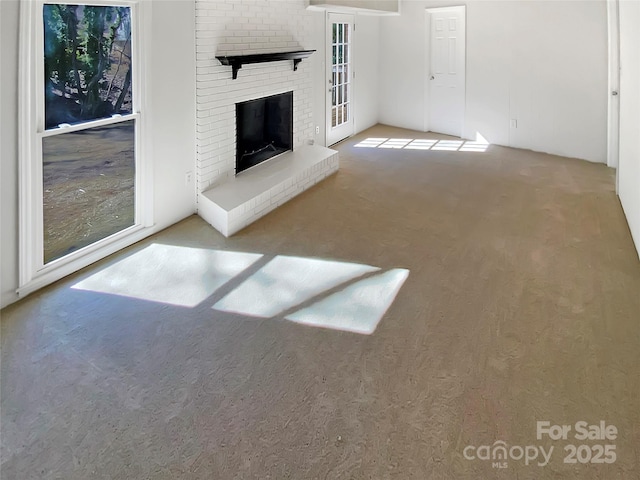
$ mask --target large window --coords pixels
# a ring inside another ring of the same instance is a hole
[[[45,4],[43,9],[44,85],[45,134],[42,139],[43,184],[43,255],[45,264],[107,237],[135,224],[135,119],[129,119],[133,114],[132,88],[131,7],[57,4]],[[107,125],[95,126],[95,120],[112,117]],[[81,129],[68,132],[70,125],[80,125]]]
[[[39,276],[86,255],[100,256],[100,250],[139,229],[142,223],[141,133],[140,67],[137,28],[137,3],[133,1],[112,2],[96,1],[87,4],[52,2],[23,2],[23,14],[22,53],[27,56],[21,67],[24,83],[22,98],[21,211],[21,285],[26,284]]]

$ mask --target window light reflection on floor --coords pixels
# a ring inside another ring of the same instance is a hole
[[[462,141],[440,140],[432,148],[432,150],[439,151],[456,151],[462,146],[464,142]]]
[[[393,302],[410,271],[402,269],[383,270],[369,265],[340,261],[278,255],[268,258],[261,254],[159,244],[154,243],[111,264],[73,285],[72,290],[100,293],[190,308],[196,307],[212,296],[212,309],[242,317],[271,318],[284,315],[285,320],[304,325],[362,334],[371,334]],[[233,280],[237,284],[229,292],[221,291],[216,298],[217,291],[231,285]]]
[[[448,151],[471,152],[482,153],[486,151],[490,145],[480,134],[476,134],[476,141],[454,140],[422,139],[388,138],[368,138],[354,145],[357,148],[405,149],[414,150]]]
[[[375,148],[377,147],[388,140],[390,140],[387,138],[368,138],[365,140],[354,146],[356,147],[363,148]]]
[[[143,249],[120,260],[72,286],[72,289],[97,292],[186,307],[194,307],[207,298],[223,285],[262,258],[261,254],[228,251],[159,244],[152,244]]]
[[[484,143],[476,142],[472,142],[468,141],[470,142],[465,142],[463,146],[460,147],[459,151],[464,152],[485,152],[487,149],[489,145]]]
[[[418,139],[411,142],[405,147],[406,149],[427,150],[431,149],[438,141],[436,140]]]
[[[272,317],[283,312],[348,281],[379,270],[379,268],[352,263],[298,257],[278,256],[271,260],[263,267],[212,307],[216,310],[264,318]]]
[[[391,305],[408,276],[409,271],[404,269],[393,269],[382,273],[379,273],[351,284],[342,290],[324,298],[310,306],[288,315],[286,319],[300,324],[346,331],[363,334],[372,334],[385,313]]]
[[[378,146],[378,148],[384,148],[401,149],[411,142],[413,140],[411,139],[390,139]]]

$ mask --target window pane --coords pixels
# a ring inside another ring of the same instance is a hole
[[[62,123],[72,124],[108,117],[114,114],[132,114],[132,81],[131,16],[129,7],[69,5],[63,4],[44,4],[44,40],[45,126],[48,130]]]
[[[44,264],[54,260],[134,225],[134,194],[135,162],[134,158],[135,120],[130,120],[122,123],[43,138],[43,180]]]

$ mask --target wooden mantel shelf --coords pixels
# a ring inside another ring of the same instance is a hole
[[[299,50],[295,51],[258,54],[227,56],[215,56],[223,65],[232,65],[233,79],[236,79],[238,70],[245,64],[261,63],[286,60],[293,60],[293,71],[297,70],[297,66],[301,61],[309,56],[317,50]]]

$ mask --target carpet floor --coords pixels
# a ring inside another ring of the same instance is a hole
[[[2,310],[1,421],[3,479],[457,479],[632,479],[640,472],[640,263],[614,189],[614,171],[604,165],[505,147],[456,144],[454,138],[378,126],[339,144],[340,171],[227,240],[196,215]]]

